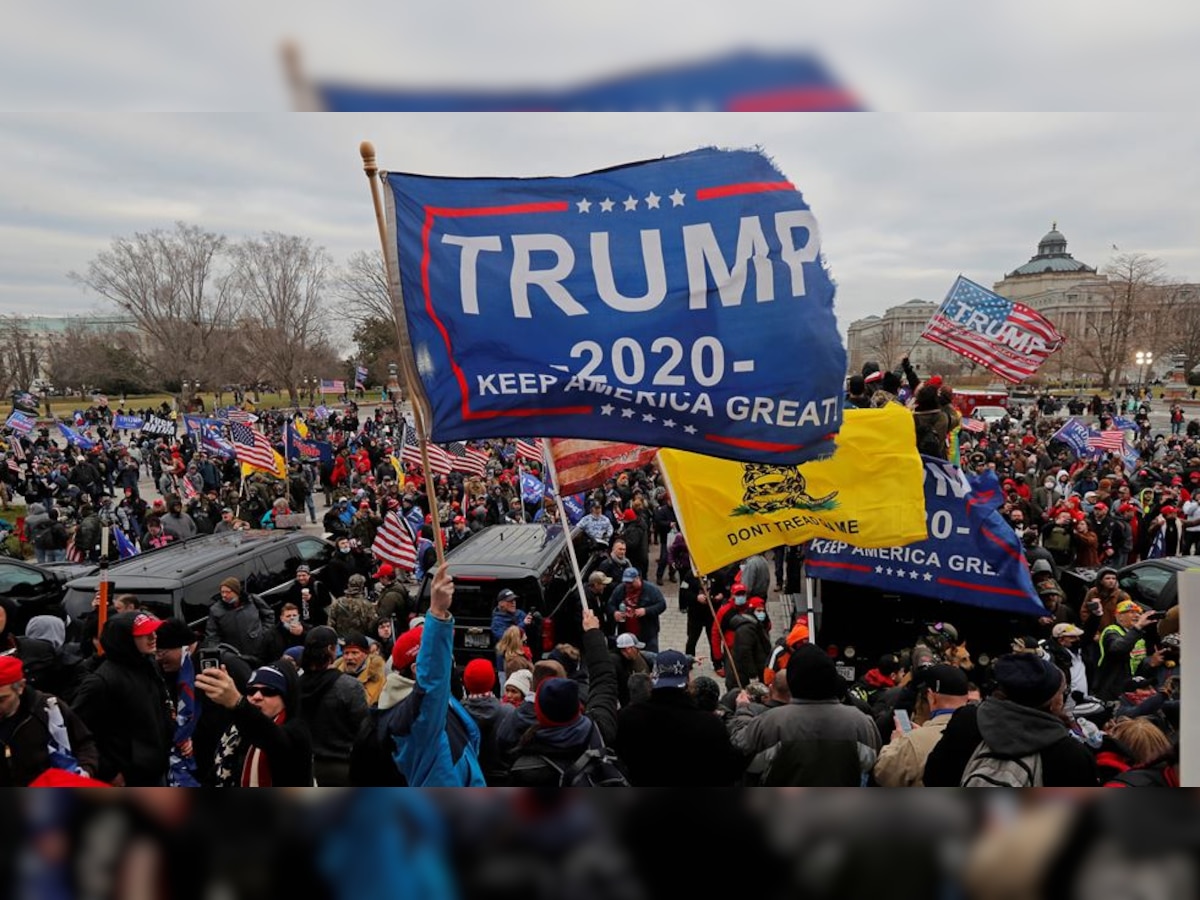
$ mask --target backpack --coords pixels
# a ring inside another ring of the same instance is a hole
[[[606,746],[586,750],[569,766],[564,761],[542,754],[530,754],[519,757],[510,769],[509,777],[514,783],[544,786],[573,787],[630,787],[623,765],[613,750]]]
[[[993,752],[986,743],[981,741],[968,761],[960,781],[960,787],[1043,787],[1042,762],[1040,752],[1018,757],[1001,755]]]

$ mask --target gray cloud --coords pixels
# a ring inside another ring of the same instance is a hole
[[[327,247],[339,263],[355,251],[375,249],[377,234],[357,146],[363,138],[375,140],[383,167],[447,175],[515,175],[570,174],[708,145],[762,146],[804,193],[822,225],[825,252],[839,285],[838,314],[841,325],[914,297],[938,300],[959,272],[987,284],[1028,259],[1041,235],[1057,220],[1077,258],[1101,267],[1114,245],[1163,257],[1175,277],[1200,279],[1198,221],[1200,125],[1190,117],[1150,114],[937,114],[757,115],[645,114],[352,116],[277,114],[8,113],[0,117],[0,312],[70,313],[91,310],[97,301],[68,281],[66,272],[80,269],[115,236],[186,221],[236,237],[271,230],[302,234]]]

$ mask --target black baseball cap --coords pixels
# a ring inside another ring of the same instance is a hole
[[[967,675],[959,668],[948,664],[940,663],[924,669],[920,674],[920,682],[924,687],[937,693],[948,696],[967,696],[969,689]]]

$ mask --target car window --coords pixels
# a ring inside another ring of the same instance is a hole
[[[1146,601],[1151,602],[1157,599],[1176,572],[1155,566],[1146,566],[1128,574],[1125,578],[1121,579],[1121,586],[1129,593]]]
[[[255,567],[246,590],[252,593],[261,593],[292,579],[299,559],[292,554],[293,547],[273,547],[255,559]]]
[[[39,593],[46,587],[47,577],[41,573],[21,566],[9,565],[0,565],[0,595],[12,597],[30,597]]]
[[[325,542],[316,540],[301,540],[294,546],[300,560],[308,564],[314,569],[324,565],[330,561],[334,548]]]
[[[223,573],[217,573],[205,577],[186,587],[181,601],[182,615],[185,621],[192,622],[206,616],[213,602],[220,598],[219,589],[221,581],[227,576]]]

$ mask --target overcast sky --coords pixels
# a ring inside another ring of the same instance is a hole
[[[0,313],[67,314],[104,310],[99,300],[67,280],[117,236],[185,221],[235,237],[274,230],[311,237],[341,263],[353,252],[378,248],[373,212],[357,149],[362,139],[375,141],[382,168],[443,175],[567,175],[705,146],[762,147],[804,194],[823,230],[824,252],[838,284],[836,307],[840,325],[915,297],[939,301],[959,273],[989,285],[1032,255],[1038,240],[1056,220],[1076,258],[1102,268],[1114,246],[1161,257],[1174,278],[1200,281],[1200,124],[1194,117],[1146,114],[582,114],[478,115],[120,114],[6,113],[0,124]]]

